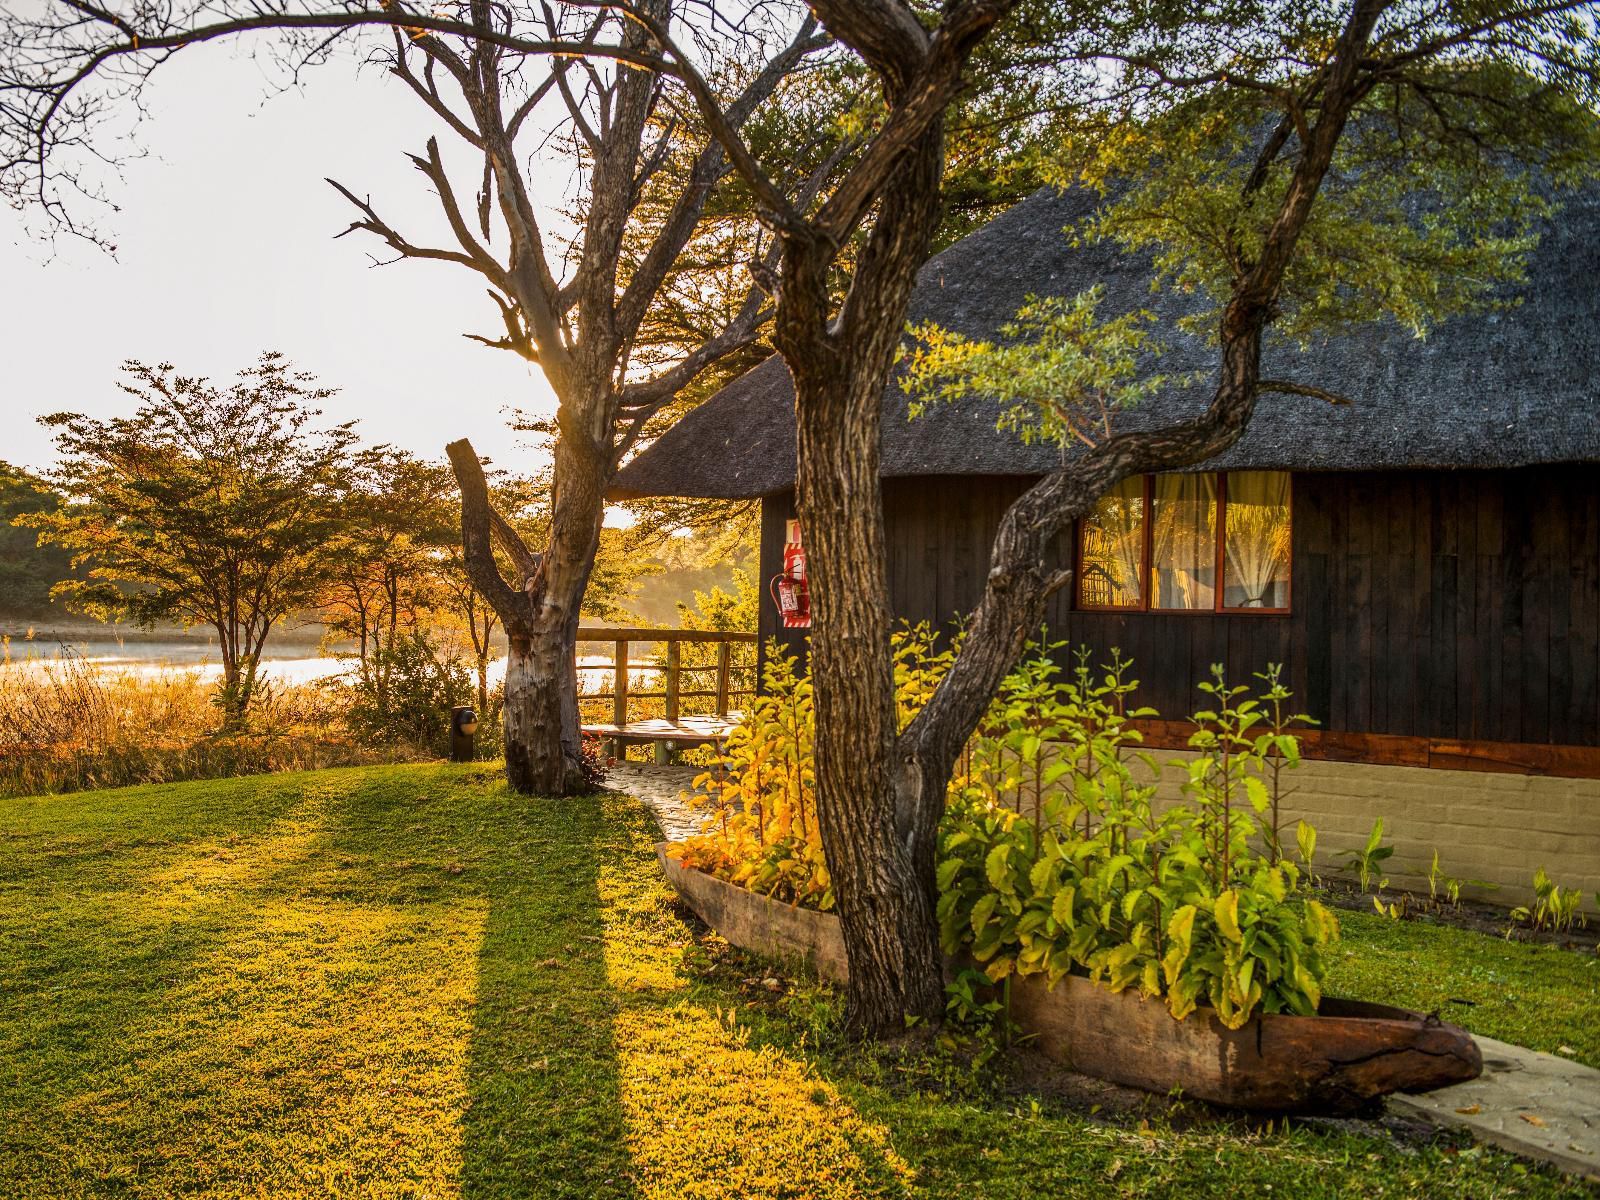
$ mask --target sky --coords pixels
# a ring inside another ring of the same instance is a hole
[[[277,349],[340,393],[322,407],[333,420],[359,419],[362,436],[440,459],[446,442],[464,436],[500,466],[526,470],[543,456],[507,427],[508,409],[553,412],[553,396],[539,371],[515,356],[466,341],[463,331],[498,334],[498,316],[477,276],[453,265],[410,261],[373,269],[370,257],[384,248],[360,231],[335,241],[354,213],[323,179],[329,175],[376,202],[380,213],[417,242],[440,227],[437,202],[404,153],[421,150],[434,120],[403,86],[377,71],[337,61],[308,74],[302,90],[277,94],[271,79],[240,49],[205,44],[184,51],[159,72],[148,96],[152,115],[137,137],[143,155],[104,185],[120,211],[79,210],[95,219],[116,244],[116,257],[70,236],[39,241],[36,220],[0,207],[0,457],[37,470],[51,465],[54,449],[37,416],[66,410],[104,416],[130,411],[133,401],[116,386],[123,360],[170,361],[183,372],[225,381],[265,350]],[[559,198],[562,181],[548,179],[547,201]]]

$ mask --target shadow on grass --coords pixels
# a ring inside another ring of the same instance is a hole
[[[737,978],[706,979],[693,932],[673,904],[653,852],[660,834],[646,808],[623,796],[601,797],[597,822],[583,832],[597,850],[600,939],[593,943],[604,955],[603,1006],[611,1015],[602,1085],[608,1142],[620,1119],[630,1176],[637,1193],[653,1198],[811,1197],[820,1200],[906,1195],[911,1171],[893,1150],[887,1128],[864,1118],[837,1087],[818,1075],[803,1049],[756,1043],[738,1011],[746,1001]],[[620,1161],[611,1157],[574,1195],[628,1194],[611,1171]]]
[[[599,887],[602,854],[612,851],[602,802],[594,797],[555,802],[500,793],[492,801],[505,812],[494,862],[485,864],[489,912],[478,956],[478,994],[474,1010],[468,1076],[470,1106],[463,1119],[462,1192],[467,1197],[621,1198],[638,1196],[622,1111],[613,1021],[618,1007],[607,982],[604,915]]]
[[[460,864],[454,829],[477,799],[460,775],[427,768],[282,777],[75,797],[61,808],[0,807],[0,825],[21,847],[0,870],[0,1163],[0,1196],[106,1195],[441,1196],[458,1194],[477,955],[490,905]],[[437,830],[416,815],[438,812]]]
[[[738,979],[706,980],[684,962],[694,937],[669,902],[652,853],[657,831],[643,806],[616,795],[553,802],[508,795],[492,766],[387,768],[180,785],[0,806],[0,1196],[223,1195],[512,1198],[853,1197],[905,1194],[907,1175],[883,1125],[867,1120],[797,1049],[751,1041]]]

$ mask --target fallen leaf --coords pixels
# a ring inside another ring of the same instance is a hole
[[[1558,1054],[1570,1056],[1575,1054],[1576,1052],[1573,1047],[1566,1045],[1559,1045],[1557,1051]]]
[[[1478,1115],[1481,1111],[1481,1105],[1474,1104],[1469,1106],[1455,1109],[1455,1112],[1461,1115]]]
[[[1534,1114],[1526,1113],[1520,1113],[1520,1118],[1526,1122],[1537,1127],[1545,1127],[1546,1123],[1542,1118]]]

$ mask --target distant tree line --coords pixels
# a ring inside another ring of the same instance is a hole
[[[471,667],[479,707],[490,706],[488,675],[499,620],[467,576],[460,535],[459,505],[450,468],[388,445],[363,446],[351,423],[325,423],[319,405],[335,393],[276,353],[267,353],[225,385],[180,373],[170,364],[126,363],[122,387],[136,402],[130,415],[101,419],[67,411],[41,418],[54,432],[59,461],[43,480],[9,467],[0,476],[6,553],[0,602],[18,612],[47,610],[52,599],[78,614],[146,626],[206,627],[215,634],[223,673],[217,700],[229,723],[243,722],[260,691],[260,663],[271,635],[306,614],[321,618],[329,640],[350,647],[355,685],[364,704],[387,710],[398,672],[442,678],[435,654],[442,639]],[[616,618],[646,560],[625,531],[605,530],[585,610],[593,618]],[[549,520],[549,478],[496,472],[488,477],[497,509],[521,537],[541,538]]]
[[[20,467],[0,461],[0,618],[30,621],[47,620],[61,611],[51,600],[52,587],[72,575],[71,556],[56,546],[37,547],[34,533],[11,523],[19,516],[59,507],[60,499],[47,482]]]

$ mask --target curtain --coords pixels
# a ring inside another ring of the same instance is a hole
[[[1151,568],[1154,609],[1212,609],[1215,601],[1216,549],[1216,477],[1210,473],[1191,475],[1160,475],[1154,481],[1153,531]]]
[[[1144,484],[1141,476],[1124,480],[1098,501],[1093,515],[1084,522],[1081,568],[1079,583],[1079,604],[1086,607],[1139,607],[1142,603],[1142,562],[1144,535]]]
[[[1289,476],[1279,472],[1230,472],[1227,477],[1227,492],[1224,513],[1225,576],[1224,606],[1230,608],[1286,608],[1290,543]]]

